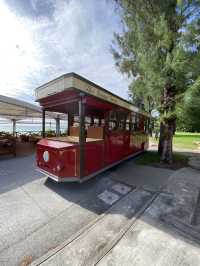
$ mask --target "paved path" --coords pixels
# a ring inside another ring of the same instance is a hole
[[[142,187],[149,190],[154,191],[158,191],[162,189],[167,183],[169,178],[174,172],[173,170],[148,166],[140,165],[136,164],[134,160],[130,160],[125,163],[119,165],[111,170],[110,176],[116,181],[125,182],[125,183],[133,186]]]
[[[99,177],[95,178],[84,184],[58,184],[43,177],[35,171],[34,159],[33,155],[28,157],[20,157],[15,159],[5,160],[1,161],[1,171],[0,180],[1,184],[0,203],[0,261],[7,265],[19,265],[24,257],[30,256],[34,260],[48,251],[61,243],[107,210],[110,206],[97,198],[97,196],[117,183],[103,174]],[[122,196],[116,196],[118,200]],[[134,189],[130,186],[130,190]]]
[[[200,150],[198,150],[198,152],[192,154],[189,159],[189,166],[195,169],[200,170]]]
[[[32,155],[26,156],[20,156],[15,158],[11,156],[3,157],[0,158],[0,193],[8,191],[19,187],[34,180],[38,179],[43,176],[37,171],[36,170],[35,160],[35,156],[33,153]]]
[[[124,231],[130,227],[132,223],[136,220],[138,213],[146,208],[148,204],[152,201],[153,197],[152,193],[142,190],[137,190],[130,193],[124,198],[109,209],[105,216],[92,227],[82,234],[72,242],[67,244],[58,252],[43,263],[43,265],[86,265],[93,265],[103,256],[107,253],[110,249],[118,240],[121,235],[123,235]]]
[[[110,265],[168,265],[200,265],[199,245],[200,241],[200,171],[187,167],[174,172],[163,169],[140,166],[136,167],[133,160],[128,161],[117,167],[83,184],[58,184],[48,180],[40,175],[35,171],[34,156],[0,161],[0,181],[1,185],[0,196],[0,265],[5,266],[20,265],[26,265],[31,262],[35,265]]]
[[[146,211],[145,215],[142,216],[128,231],[115,247],[98,262],[97,265],[102,266],[106,265],[113,266],[133,266],[131,265],[138,266],[154,265],[161,266],[181,266],[185,265],[190,266],[196,266],[200,265],[200,255],[199,248],[196,244],[186,240],[180,237],[179,233],[174,230],[169,231],[163,226],[162,228],[158,221],[150,219],[150,211]]]
[[[200,265],[200,254],[199,250],[200,244],[200,225],[197,218],[194,224],[193,215],[197,210],[196,206],[200,206],[199,194],[200,184],[200,172],[189,168],[185,168],[175,172],[171,176],[165,189],[159,193],[149,194],[143,190],[134,190],[123,199],[116,204],[102,219],[71,242],[67,242],[62,246],[34,263],[33,265],[113,265],[139,265],[178,266],[186,265],[191,266]],[[146,198],[146,204],[144,199],[140,200],[145,196]],[[200,216],[198,211],[196,218]],[[139,207],[141,203],[143,207]],[[138,207],[140,211],[137,213]]]
[[[138,189],[134,190],[118,203],[103,217],[101,221],[96,223],[82,234],[71,242],[67,242],[54,252],[48,254],[33,264],[34,265],[65,265],[137,265],[135,266],[147,265],[172,266],[187,265],[191,266],[200,265],[200,254],[199,250],[200,244],[200,199],[199,195],[200,187],[200,172],[190,168],[184,168],[174,172],[170,177],[162,192],[156,193],[148,196],[148,192],[144,190]],[[137,212],[138,203],[145,193],[147,198],[147,205],[142,201],[143,208],[140,207],[140,212]]]

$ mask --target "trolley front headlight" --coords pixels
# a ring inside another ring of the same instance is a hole
[[[48,162],[50,158],[49,152],[48,151],[44,151],[43,156],[43,160],[46,162]]]

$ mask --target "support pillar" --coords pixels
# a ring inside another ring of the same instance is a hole
[[[67,134],[69,137],[70,133],[70,126],[74,125],[73,124],[73,115],[69,113],[68,114],[68,123]]]
[[[13,127],[13,136],[17,135],[16,134],[16,119],[12,119]]]
[[[94,117],[92,115],[91,120],[91,126],[95,125],[94,124]]]
[[[60,136],[60,117],[58,116],[55,118],[56,122],[56,136]]]
[[[42,113],[42,137],[45,138],[45,111],[43,108]]]
[[[80,162],[80,166],[79,171],[80,177],[81,179],[84,175],[84,163],[85,157],[84,159],[85,147],[85,103],[83,102],[83,98],[84,94],[81,94],[81,97],[79,101],[79,117],[80,121],[79,134],[79,153],[80,159],[79,157]]]

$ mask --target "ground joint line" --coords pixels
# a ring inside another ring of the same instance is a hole
[[[145,212],[151,205],[158,196],[159,196],[160,192],[156,192],[149,201],[145,204],[144,208],[143,208],[136,214],[137,215],[131,218],[131,219],[119,233],[115,238],[115,239],[112,240],[110,244],[110,246],[107,250],[106,248],[101,252],[102,256],[100,254],[100,257],[95,264],[92,265],[97,265],[113,248],[113,247],[117,245],[117,244],[123,237],[128,231],[137,221],[141,216],[141,215],[145,213]]]

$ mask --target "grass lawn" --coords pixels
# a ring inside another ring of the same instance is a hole
[[[196,142],[200,142],[200,133],[196,133],[180,132],[176,132],[175,137],[174,135],[173,142],[174,146],[181,149],[196,149],[197,147],[197,145],[193,143]],[[153,142],[156,142],[155,138],[151,138],[149,139]]]
[[[159,154],[155,151],[148,151],[139,156],[135,159],[136,164],[144,165],[148,165],[157,167],[173,169],[178,169],[187,166],[188,162],[188,157],[189,156],[178,153],[174,153],[173,156],[173,162],[171,165],[167,165],[162,163],[160,163],[160,158]]]
[[[200,142],[200,133],[193,133],[181,132],[177,132],[174,137],[174,142],[173,140],[174,145],[178,148],[193,149],[197,148],[197,145],[193,143],[196,142]]]

